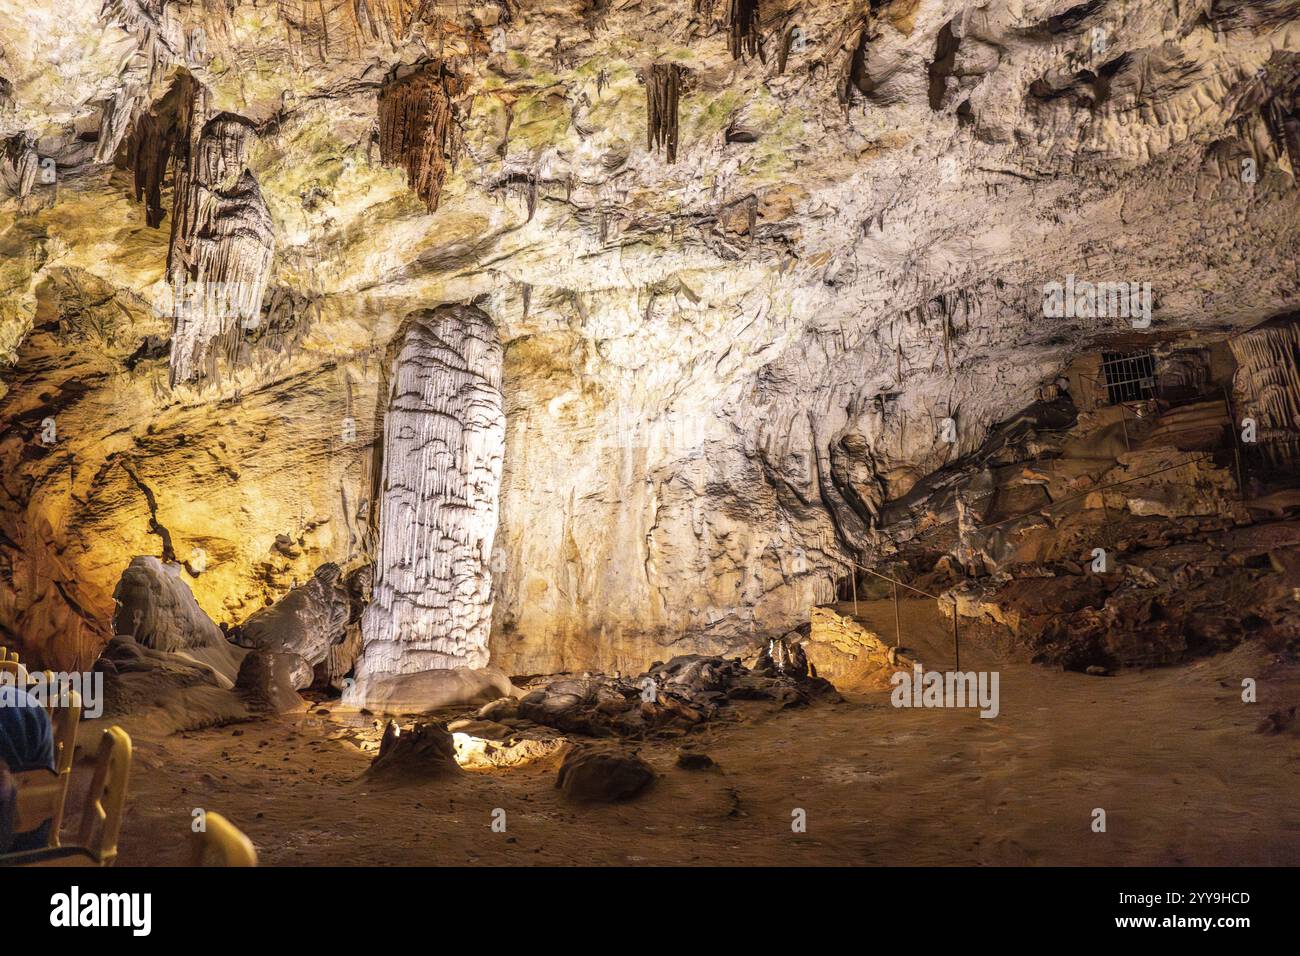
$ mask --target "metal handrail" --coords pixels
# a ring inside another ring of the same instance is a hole
[[[936,595],[863,565],[850,558],[846,561],[852,568],[864,571],[878,578],[891,582],[893,586],[892,592],[895,616],[896,632],[895,649],[901,647],[901,621],[898,600],[898,590],[900,586],[917,593],[938,600],[944,600],[940,595]],[[953,611],[953,635],[955,666],[960,671],[959,621],[957,610],[958,602],[956,597],[952,595]],[[856,574],[851,574],[853,594],[854,614],[855,618],[859,616],[858,601],[856,591]]]

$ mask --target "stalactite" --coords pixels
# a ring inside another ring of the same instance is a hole
[[[379,546],[372,602],[361,621],[364,646],[357,673],[360,682],[379,675],[487,665],[492,606],[490,556],[496,531],[505,428],[501,388],[502,346],[489,317],[471,306],[443,306],[418,316],[406,330],[393,364],[389,404],[384,426],[382,500],[379,516]]]
[[[146,205],[146,221],[151,228],[158,228],[164,217],[161,192],[167,172],[174,172],[188,162],[198,85],[188,73],[181,72],[165,95],[151,108],[138,116],[132,129],[128,150],[127,163],[133,174],[135,199]]]
[[[650,66],[646,79],[648,120],[647,137],[647,148],[656,150],[665,146],[669,165],[675,162],[678,142],[679,98],[683,68],[677,64],[655,64]]]
[[[381,163],[386,166],[400,166],[406,170],[409,185],[426,204],[430,212],[436,211],[449,162],[454,163],[460,145],[457,107],[454,100],[463,92],[464,84],[440,62],[425,62],[415,66],[395,68],[387,77],[379,94],[379,139]]]
[[[605,27],[611,0],[582,0],[582,17],[589,34],[594,35]]]
[[[36,148],[36,139],[27,133],[18,133],[6,139],[0,152],[0,161],[5,165],[6,179],[10,182],[13,193],[21,200],[29,196],[34,185],[39,168],[39,158]]]
[[[132,129],[132,121],[143,100],[144,92],[140,86],[124,79],[122,84],[104,104],[102,108],[95,157],[96,163],[107,163],[113,160],[120,146]]]
[[[1300,464],[1300,323],[1293,320],[1272,322],[1230,339],[1229,344],[1238,363],[1234,386],[1238,422],[1245,417],[1252,417],[1257,425],[1258,446],[1271,466],[1293,470]]]
[[[740,59],[744,56],[758,56],[763,60],[762,42],[760,31],[760,23],[759,0],[730,0],[729,15],[729,47],[733,59]]]
[[[781,35],[778,48],[776,66],[776,71],[777,75],[783,75],[785,72],[794,37],[794,30],[786,30]]]
[[[839,102],[844,106],[846,114],[853,104],[857,93],[866,92],[864,86],[867,82],[865,64],[869,33],[868,25],[864,21],[850,38],[847,48],[848,52],[836,83],[836,91]]]
[[[188,143],[178,142],[168,274],[175,297],[169,383],[173,384],[216,376],[219,357],[233,364],[244,325],[257,323],[274,253],[274,232],[271,217],[257,182],[245,162],[256,133],[250,121],[225,112],[207,120],[207,93],[196,83],[187,125]]]

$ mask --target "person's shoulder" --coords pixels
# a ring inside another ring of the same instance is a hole
[[[30,708],[43,709],[39,701],[27,689],[21,689],[11,683],[6,682],[0,685],[0,706],[7,707]]]

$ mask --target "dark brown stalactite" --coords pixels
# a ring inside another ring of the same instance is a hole
[[[868,83],[865,67],[866,55],[869,39],[869,26],[865,22],[860,25],[855,33],[851,35],[848,44],[848,51],[836,85],[837,97],[847,111],[851,107],[858,92],[867,92],[864,88]]]
[[[779,75],[783,75],[785,71],[794,36],[793,30],[785,30],[780,37],[777,55],[776,72]]]
[[[165,178],[170,170],[188,162],[191,133],[190,125],[194,110],[197,84],[189,74],[182,72],[167,93],[151,108],[139,116],[131,133],[128,149],[127,163],[133,174],[135,199],[146,205],[146,221],[151,228],[160,227],[164,217],[161,193]]]
[[[412,67],[398,68],[390,73],[379,93],[379,129],[380,159],[385,166],[400,166],[406,170],[409,185],[426,204],[431,213],[437,209],[449,162],[453,163],[459,144],[458,116],[454,100],[463,90],[463,82],[439,62],[427,62]]]
[[[759,56],[762,60],[762,44],[759,29],[759,0],[731,0],[729,11],[729,46],[733,59],[740,59],[744,56]]]
[[[675,163],[678,141],[678,106],[683,68],[677,64],[651,64],[646,80],[648,121],[647,149],[666,148],[668,163]]]
[[[605,28],[611,0],[582,0],[582,15],[585,26],[589,34],[593,35]]]

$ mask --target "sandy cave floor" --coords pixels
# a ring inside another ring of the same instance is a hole
[[[160,737],[137,732],[130,802],[120,841],[119,866],[184,864],[192,808],[215,810],[234,820],[255,841],[262,865],[691,865],[1024,865],[1292,865],[1300,863],[1300,734],[1294,727],[1273,735],[1256,730],[1267,715],[1300,702],[1300,666],[1276,664],[1262,648],[1248,643],[1233,652],[1179,667],[1100,678],[1024,664],[1001,664],[1001,714],[982,720],[975,710],[895,709],[883,692],[709,726],[688,738],[718,763],[718,771],[688,771],[674,766],[681,741],[643,743],[639,751],[661,775],[650,791],[630,804],[571,805],[555,787],[555,762],[483,772],[384,789],[361,777],[371,757],[341,735],[349,718],[311,713]],[[1243,704],[1239,688],[1245,675],[1258,679],[1259,703]],[[90,769],[82,763],[75,772],[70,821]],[[1107,833],[1093,833],[1090,826],[1095,807],[1107,810]],[[792,809],[807,810],[807,833],[791,832]],[[988,666],[976,648],[962,651],[965,668]],[[506,810],[507,832],[491,831],[495,808]]]

